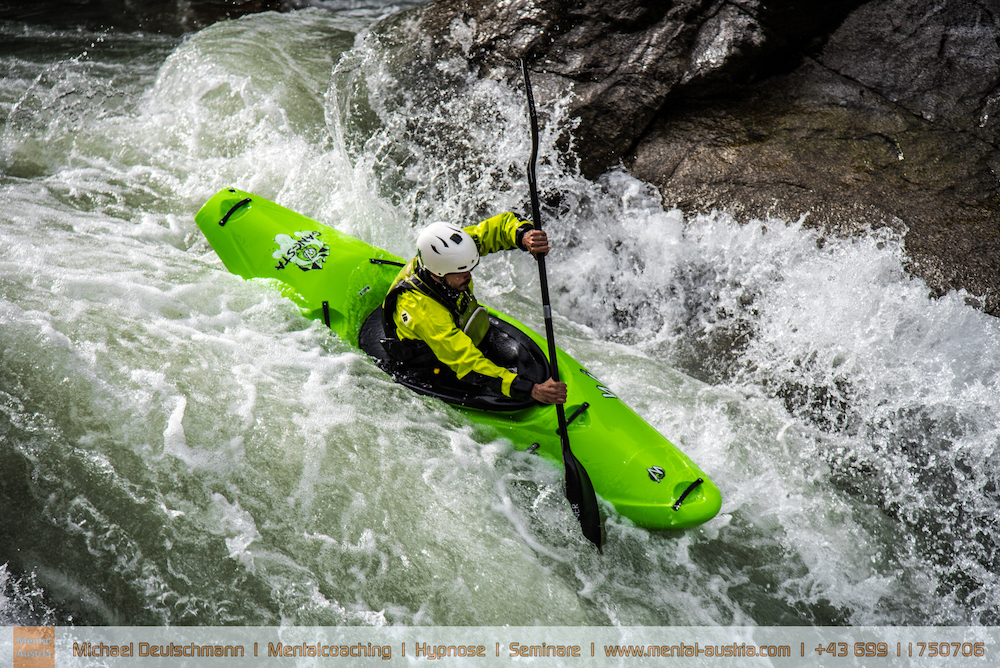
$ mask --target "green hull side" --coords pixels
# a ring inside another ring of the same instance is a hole
[[[398,262],[402,259],[260,197],[228,188],[213,196],[196,215],[197,223],[230,272],[246,278],[266,278],[281,281],[283,293],[297,303],[307,317],[328,321],[331,328],[352,345],[358,346],[358,334],[366,316],[380,304],[399,268],[369,262],[374,258]],[[641,418],[575,360],[560,350],[557,354],[561,377],[568,385],[567,416],[573,415],[584,402],[590,406],[569,425],[570,441],[574,454],[587,470],[596,492],[635,524],[652,529],[680,529],[704,523],[716,515],[721,508],[721,495],[716,485],[689,458]],[[454,406],[477,422],[494,427],[523,451],[537,443],[537,453],[560,464],[562,459],[555,407],[541,405],[514,412],[487,411]],[[515,320],[491,309],[491,313],[526,332],[544,351],[548,349],[544,338]],[[673,504],[700,478],[703,482],[690,491],[676,511]]]

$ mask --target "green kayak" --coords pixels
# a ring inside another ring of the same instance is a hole
[[[295,302],[307,317],[322,321],[344,340],[366,352],[397,381],[419,393],[441,398],[479,423],[493,426],[519,449],[531,451],[559,463],[562,457],[555,408],[529,400],[518,401],[498,395],[468,395],[469,386],[441,377],[413,375],[393,363],[382,348],[381,302],[404,260],[258,196],[229,187],[215,194],[196,215],[196,222],[228,270],[242,277],[276,279],[284,285],[283,293]],[[718,487],[689,458],[641,418],[580,364],[560,350],[557,357],[561,380],[568,385],[568,431],[574,455],[587,470],[596,492],[637,525],[653,529],[680,529],[704,523],[716,515],[722,505]],[[491,358],[539,382],[549,377],[545,338],[502,313],[490,310],[492,328],[484,344]]]

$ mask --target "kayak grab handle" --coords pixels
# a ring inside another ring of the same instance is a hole
[[[590,407],[590,405],[588,402],[584,402],[567,420],[567,426],[573,422],[573,421]]]
[[[590,406],[589,402],[585,402],[579,406],[576,411],[573,412],[572,415],[567,418],[566,423],[567,427],[578,417],[586,411]],[[560,434],[561,430],[557,429],[555,433]]]
[[[370,263],[380,265],[390,265],[404,268],[405,264],[400,262],[389,260],[377,258],[370,258]]]
[[[242,200],[229,209],[229,210],[223,217],[219,222],[219,226],[224,226],[228,221],[231,216],[239,209],[247,204],[251,203],[252,199],[248,197]]]
[[[678,511],[688,495],[704,482],[703,478],[699,478],[688,486],[673,505],[672,507],[674,511]]]

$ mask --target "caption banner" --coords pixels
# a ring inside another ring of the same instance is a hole
[[[90,666],[149,668],[191,666],[233,667],[276,666],[410,665],[414,664],[491,666],[506,665],[562,666],[645,665],[736,666],[957,666],[991,666],[1000,664],[1000,627],[389,627],[18,627],[7,627],[0,637],[0,668],[44,668]]]

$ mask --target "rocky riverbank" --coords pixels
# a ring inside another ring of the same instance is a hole
[[[806,223],[834,234],[853,234],[886,225],[904,236],[909,270],[938,294],[965,288],[970,302],[995,315],[1000,313],[998,150],[996,113],[1000,108],[1000,5],[987,1],[873,0],[823,3],[824,9],[791,0],[682,0],[673,3],[580,0],[438,0],[388,19],[375,30],[384,39],[411,44],[411,54],[396,64],[414,78],[434,60],[461,54],[480,75],[517,77],[512,63],[525,56],[543,89],[575,92],[571,114],[579,119],[570,145],[583,173],[593,177],[620,163],[636,176],[658,186],[665,205],[689,210],[726,209],[743,222],[774,214],[790,220],[806,215]]]

